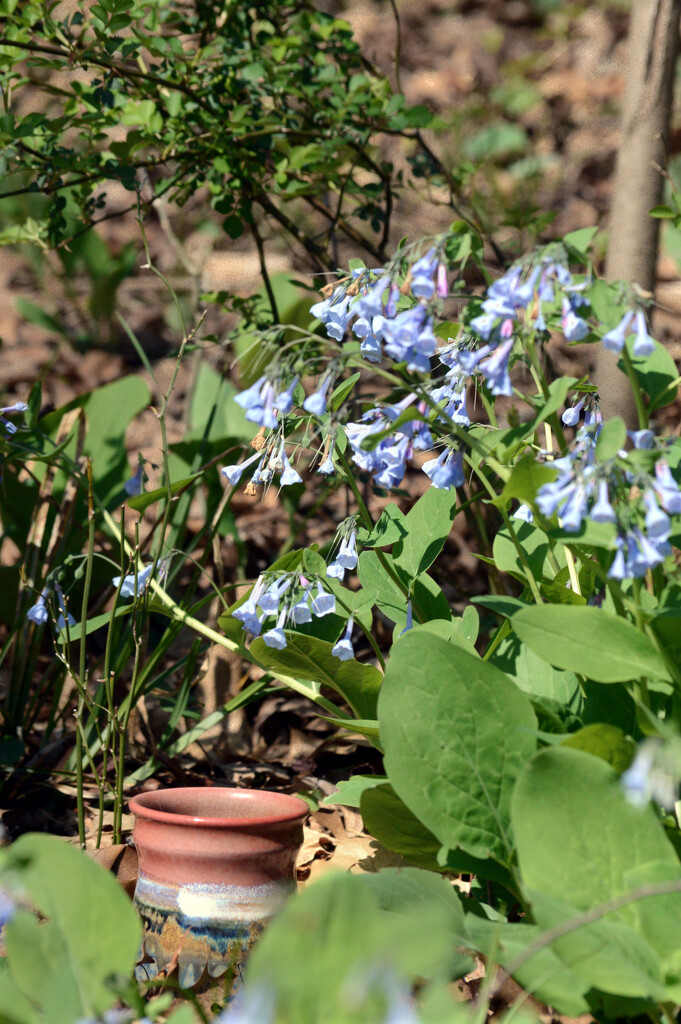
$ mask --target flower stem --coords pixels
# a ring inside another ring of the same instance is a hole
[[[639,429],[648,429],[649,419],[642,390],[636,373],[632,359],[625,345],[621,352],[622,360],[625,370],[630,381],[638,419]]]

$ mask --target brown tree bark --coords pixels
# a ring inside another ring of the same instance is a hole
[[[629,33],[629,50],[622,118],[622,133],[617,160],[606,271],[607,280],[621,279],[638,285],[645,291],[654,291],[659,229],[659,220],[650,217],[649,211],[661,201],[664,180],[660,168],[666,164],[666,147],[671,115],[676,60],[679,52],[681,12],[681,0],[633,0]],[[628,380],[617,368],[618,355],[600,347],[597,357],[595,375],[605,416],[620,415],[631,428],[639,424]]]

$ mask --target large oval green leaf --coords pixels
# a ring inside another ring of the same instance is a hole
[[[671,679],[662,656],[649,638],[624,619],[612,615],[597,607],[564,605],[536,605],[518,612],[511,620],[513,628],[522,641],[545,661],[560,668],[583,674],[588,678],[603,683],[621,682],[640,676],[648,676],[660,679]]]
[[[541,750],[520,775],[512,800],[511,814],[522,881],[531,899],[535,921],[544,928],[553,928],[586,911],[591,911],[659,880],[677,880],[681,889],[681,864],[653,810],[634,808],[625,801],[616,773],[602,758],[562,746]],[[681,892],[632,901],[563,936],[553,945],[559,956],[592,985],[614,994],[657,998],[663,978],[678,977],[681,951]]]
[[[510,793],[519,770],[535,749],[536,720],[529,699],[499,670],[462,649],[421,631],[406,634],[393,648],[379,700],[379,718],[387,772],[395,792],[442,845],[452,849],[459,847],[479,859],[491,857],[503,864],[510,863],[513,847],[509,824]]]

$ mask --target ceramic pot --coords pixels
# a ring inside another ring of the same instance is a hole
[[[215,990],[214,981],[230,970],[229,979],[239,975],[244,957],[264,926],[295,888],[295,861],[302,841],[307,805],[298,798],[274,792],[216,787],[158,790],[132,798],[129,809],[135,816],[133,838],[139,857],[139,875],[133,898],[144,924],[143,961],[137,973],[147,977],[177,968],[179,985],[199,991]]]

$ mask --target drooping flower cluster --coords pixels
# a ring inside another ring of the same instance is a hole
[[[150,579],[153,567],[153,562],[141,568],[138,572],[127,575],[125,577],[117,576],[112,579],[112,585],[116,588],[120,587],[120,596],[124,598],[132,598],[141,596],[144,592]],[[161,576],[164,570],[161,567]]]
[[[297,572],[288,572],[281,574],[264,574],[260,576],[245,602],[232,612],[232,616],[240,621],[245,631],[255,637],[261,636],[267,646],[280,650],[287,646],[285,631],[288,622],[293,627],[310,622],[315,618],[321,618],[336,611],[336,597],[325,589],[319,579],[315,587],[311,580]],[[263,629],[268,619],[274,619],[274,625],[263,633]]]
[[[51,594],[54,594],[57,609],[56,624],[58,630],[62,631],[67,626],[75,626],[76,621],[72,614],[68,612],[66,600],[61,586],[55,581],[45,586],[35,603],[31,606],[26,614],[27,619],[37,625],[43,625],[48,622],[50,616],[47,604]]]
[[[334,559],[328,566],[326,572],[327,577],[337,579],[342,583],[346,571],[354,570],[358,562],[358,554],[356,544],[356,536],[357,530],[355,517],[351,517],[339,526],[338,534],[341,538],[339,548]]]
[[[628,336],[633,335],[634,341],[632,348],[632,352],[635,357],[646,357],[653,354],[655,347],[655,342],[648,333],[645,316],[642,309],[635,311],[631,310],[625,313],[616,327],[609,331],[603,336],[602,341],[605,348],[615,352],[621,352]]]
[[[386,355],[396,362],[404,362],[410,372],[430,372],[430,358],[436,353],[437,341],[433,330],[434,318],[429,302],[436,294],[443,298],[447,293],[446,269],[434,246],[411,266],[408,277],[412,296],[418,301],[411,307],[398,310],[400,288],[389,272],[382,268],[375,271],[361,270],[354,272],[355,280],[351,283],[338,285],[330,296],[310,307],[311,314],[322,321],[329,337],[340,343],[349,327],[360,342],[360,352],[369,362],[378,362]]]
[[[654,477],[632,467],[624,450],[603,461],[597,457],[596,441],[601,428],[600,414],[592,406],[587,412],[587,422],[577,433],[575,447],[566,455],[549,463],[558,471],[556,479],[538,489],[536,501],[537,509],[546,517],[557,515],[562,528],[568,532],[577,532],[585,519],[602,523],[612,523],[616,528],[615,555],[607,575],[614,579],[640,578],[671,554],[669,539],[672,527],[670,515],[681,513],[681,492],[664,457],[656,459]],[[637,448],[650,448],[654,439],[650,431],[638,431],[631,435]],[[571,423],[577,409],[583,405],[584,400],[563,416]],[[526,519],[525,507],[521,506],[516,515]]]
[[[415,408],[417,415],[414,419],[401,422],[392,433],[372,443],[372,436],[386,432],[418,398],[415,394],[409,394],[405,399],[392,405],[372,408],[363,414],[360,421],[346,424],[346,434],[352,453],[352,461],[362,469],[369,472],[377,485],[387,489],[398,487],[403,480],[407,463],[417,451],[427,451],[434,447],[433,437],[424,417],[430,408],[426,401],[417,401]],[[436,488],[446,489],[463,485],[463,451],[446,445],[439,454],[424,463],[421,468]],[[454,422],[469,423],[465,408],[465,390],[450,395],[451,387],[446,383],[441,387],[433,389],[430,394],[435,402],[447,400],[440,417],[449,416]]]
[[[287,486],[302,482],[302,478],[292,465],[287,455],[284,437],[278,433],[270,438],[251,456],[242,462],[223,467],[221,471],[233,487],[238,485],[245,470],[255,462],[259,463],[251,477],[251,485],[266,485],[270,483],[275,474],[279,474],[280,486]]]

